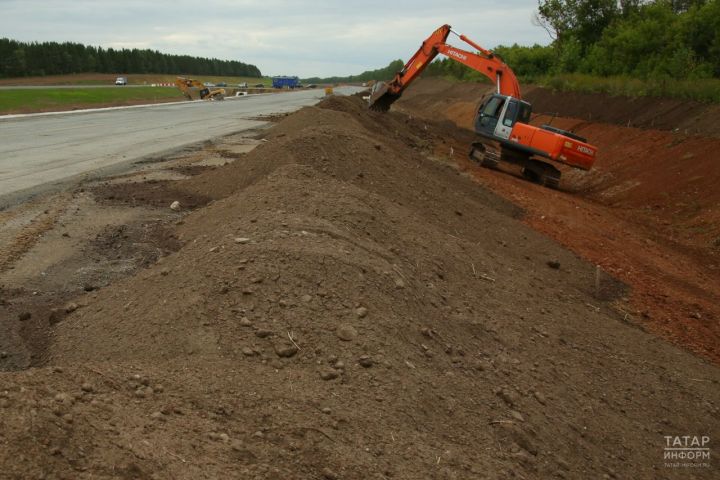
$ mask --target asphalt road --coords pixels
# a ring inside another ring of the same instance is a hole
[[[219,102],[199,101],[58,113],[0,117],[0,208],[42,191],[57,188],[83,178],[87,175],[129,164],[139,159],[176,149],[186,145],[260,126],[262,122],[251,120],[255,116],[287,112],[317,103],[325,93],[321,89],[234,98]],[[358,87],[335,88],[337,94],[350,94],[362,90]]]

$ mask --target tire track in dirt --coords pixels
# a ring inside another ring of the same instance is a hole
[[[67,201],[67,196],[58,196],[57,201],[46,209],[38,212],[32,212],[33,205],[25,205],[11,211],[0,217],[0,222],[3,232],[0,244],[0,272],[5,271],[35,245],[44,233],[51,229],[65,212]]]

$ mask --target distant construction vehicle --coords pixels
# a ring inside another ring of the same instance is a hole
[[[221,88],[212,90],[199,81],[183,77],[177,77],[175,84],[178,89],[180,89],[188,100],[194,100],[192,93],[194,89],[197,89],[200,100],[224,100],[226,93],[225,89]]]
[[[546,125],[538,127],[529,124],[533,107],[527,102],[522,100],[519,84],[513,70],[492,52],[483,48],[465,36],[457,35],[460,39],[475,49],[477,53],[456,48],[446,43],[449,34],[454,33],[449,25],[443,25],[425,40],[420,48],[404,67],[389,83],[379,82],[374,85],[369,101],[370,108],[386,112],[412,81],[416,79],[435,57],[440,53],[483,74],[495,83],[498,92],[483,100],[477,109],[474,124],[475,131],[482,137],[481,141],[473,143],[469,156],[485,167],[494,168],[502,161],[521,166],[524,177],[534,182],[554,188],[558,186],[561,174],[560,170],[544,160],[549,160],[584,170],[589,170],[595,162],[597,148],[578,135]]]
[[[292,89],[300,87],[300,79],[296,76],[276,76],[272,78],[272,87],[279,89],[285,88]]]

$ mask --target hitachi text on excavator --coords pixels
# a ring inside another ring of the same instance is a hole
[[[519,83],[512,69],[492,52],[483,48],[464,35],[454,33],[449,25],[443,25],[422,43],[420,48],[390,82],[379,82],[374,85],[369,100],[370,108],[381,111],[387,111],[403,92],[422,72],[438,54],[442,54],[481,73],[493,81],[496,86],[496,93],[485,97],[477,109],[474,124],[475,131],[480,137],[480,141],[473,143],[469,156],[485,167],[496,168],[502,161],[522,166],[523,176],[531,181],[555,188],[559,186],[561,171],[547,160],[587,171],[595,163],[597,148],[578,135],[546,125],[536,126],[530,124],[532,108],[528,102],[522,100]],[[477,52],[468,51],[448,45],[447,40],[452,32]]]

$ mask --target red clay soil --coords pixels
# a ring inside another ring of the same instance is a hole
[[[577,132],[599,147],[598,159],[592,172],[565,171],[560,191],[553,191],[524,182],[511,167],[503,174],[478,167],[464,156],[468,148],[468,138],[453,139],[458,163],[483,184],[526,210],[525,222],[537,230],[545,233],[631,286],[630,305],[622,307],[631,317],[659,335],[720,363],[720,188],[720,139],[686,134],[680,131],[643,129],[539,114],[532,123],[546,123]],[[450,84],[436,80],[423,80],[405,94],[398,107],[415,115],[453,119],[462,127],[470,128],[479,98],[490,90],[484,85]],[[628,110],[612,111],[613,106],[624,102],[595,95],[560,96],[539,88],[529,88],[527,97],[544,112],[569,111],[580,117],[599,117],[627,122]],[[668,113],[668,103],[685,112],[699,112],[697,117],[681,117],[692,124],[714,107],[706,106],[704,111],[694,104],[683,110],[677,107],[677,101],[659,102],[652,108],[652,99],[627,100],[625,104],[643,105],[633,123],[653,123],[645,111],[656,109],[658,122],[669,129],[672,117]],[[705,128],[708,135],[717,135],[720,129],[716,122]],[[444,146],[440,154],[448,154]]]
[[[611,302],[593,296],[594,266],[517,220],[522,211],[462,174],[453,164],[430,156],[435,145],[458,130],[455,125],[369,112],[360,98],[336,98],[289,116],[267,133],[266,141],[240,160],[177,183],[172,189],[213,201],[186,216],[174,232],[183,247],[142,272],[76,299],[77,306],[55,328],[48,354],[49,366],[0,375],[0,477],[15,479],[190,479],[209,478],[289,479],[458,479],[714,478],[713,468],[675,468],[663,462],[664,435],[698,434],[720,439],[719,367],[642,331],[616,312]]]

